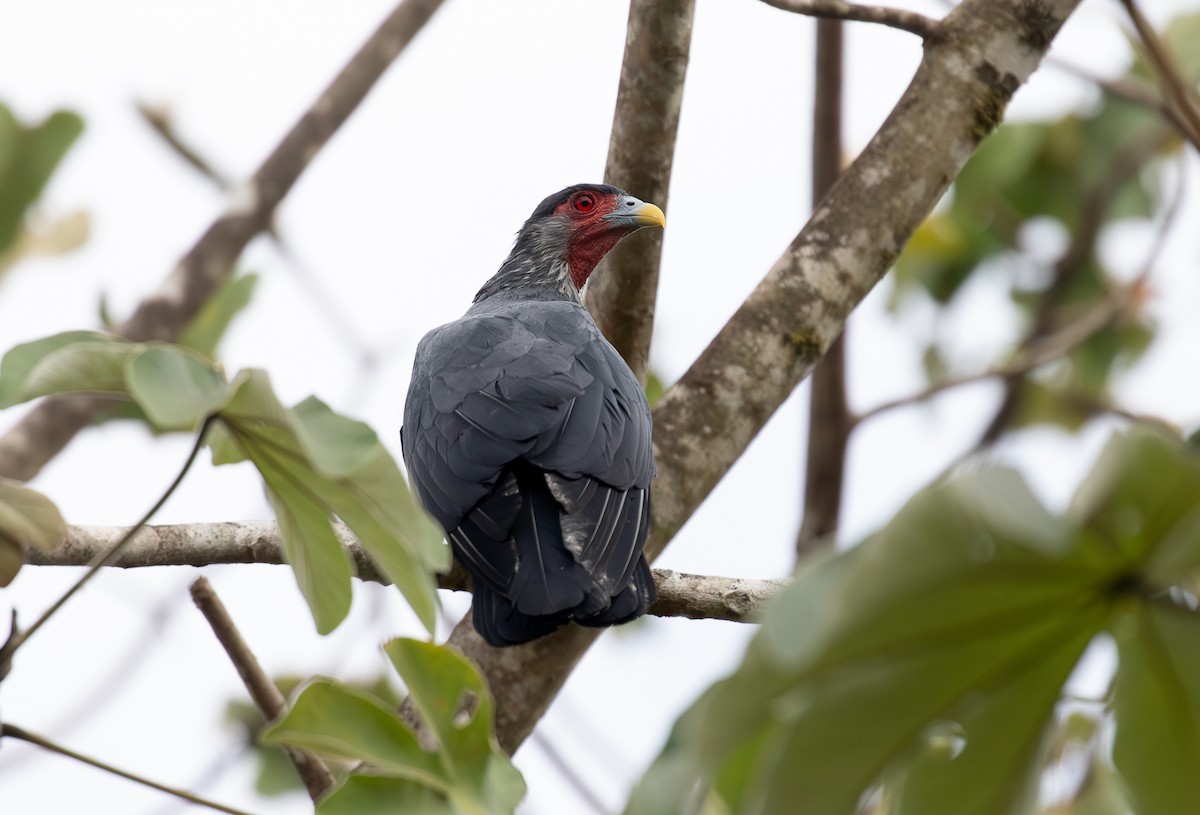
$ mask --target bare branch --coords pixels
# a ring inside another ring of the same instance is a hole
[[[630,7],[625,49],[604,180],[666,209],[692,30],[694,0],[633,0]],[[603,260],[601,270],[589,281],[586,304],[604,334],[644,384],[647,375],[663,237],[662,230],[648,230],[620,244]]]
[[[398,5],[289,132],[241,190],[234,195],[227,210],[206,231],[178,263],[159,290],[147,297],[115,332],[132,340],[173,340],[230,274],[232,266],[250,241],[267,227],[277,206],[333,133],[342,125],[389,66],[442,4],[443,0],[405,0]],[[0,439],[0,475],[28,481],[110,402],[88,398],[48,399],[24,417]]]
[[[1065,60],[1052,54],[1047,56],[1045,63],[1094,84],[1106,93],[1146,107],[1158,112],[1175,128],[1184,139],[1200,145],[1200,134],[1194,134],[1188,123],[1175,108],[1150,89],[1134,81],[1121,79],[1110,80],[1098,75],[1083,67]]]
[[[835,534],[839,523],[848,442],[853,426],[847,399],[845,332],[835,340],[813,372],[811,386],[803,517],[796,541],[797,556],[803,556],[818,540]],[[816,23],[816,39],[811,202],[814,210],[836,181],[842,167],[843,24],[839,20],[822,20]]]
[[[1062,358],[1125,313],[1139,296],[1143,285],[1137,284],[1118,290],[1059,331],[1029,344],[1018,358],[1009,364],[974,374],[970,374],[938,382],[914,394],[879,404],[854,418],[856,426],[891,410],[925,401],[948,390],[994,378],[1020,379],[1043,365]]]
[[[660,475],[655,483],[648,557],[657,556],[838,335],[848,315],[890,267],[903,244],[936,203],[983,138],[998,124],[1011,94],[1028,78],[1078,0],[965,0],[938,27],[938,36],[927,39],[922,64],[898,105],[863,153],[844,173],[789,248],[682,379],[660,400],[655,411],[655,446]],[[573,627],[524,646],[493,650],[463,633],[461,625],[450,641],[481,666],[497,699],[497,730],[501,745],[511,753],[519,746],[543,714],[597,633]]]
[[[204,616],[235,667],[252,699],[268,722],[280,717],[287,712],[286,700],[267,674],[263,671],[253,653],[242,638],[225,607],[205,577],[201,576],[192,583],[190,590],[193,600]],[[283,750],[292,763],[314,802],[334,786],[335,779],[322,760],[312,752],[302,748],[284,746]]]
[[[840,0],[761,0],[766,4],[785,11],[828,19],[875,23],[905,31],[927,39],[934,35],[939,25],[938,21],[914,12],[887,7],[858,5]]]
[[[110,566],[117,568],[140,568],[160,566],[201,566],[225,564],[285,564],[282,545],[275,522],[254,521],[146,526],[137,531]],[[787,581],[700,576],[657,569],[653,571],[659,588],[659,601],[649,609],[652,615],[753,622],[763,606]],[[96,555],[130,533],[130,528],[103,526],[70,526],[66,541],[52,551],[32,551],[28,559],[31,566],[80,566],[92,562]],[[349,552],[359,579],[382,583],[387,582],[348,528],[336,523],[335,534]],[[451,573],[439,577],[439,587],[451,590],[470,590],[469,577],[457,565]]]
[[[1187,123],[1187,135],[1195,148],[1200,151],[1200,111],[1193,92],[1179,75],[1177,68],[1166,47],[1133,0],[1121,0],[1125,7],[1148,53],[1149,61],[1166,93],[1182,117]]]
[[[0,736],[21,740],[139,784],[165,793],[193,804],[231,815],[249,815],[245,811],[226,806],[200,797],[185,790],[161,784],[76,752],[10,723],[0,724]]]

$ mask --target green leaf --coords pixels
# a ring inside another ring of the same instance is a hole
[[[954,812],[958,815],[990,815],[998,813],[1030,811],[1036,801],[1043,745],[1061,689],[1094,633],[1086,629],[1055,644],[1047,653],[1039,653],[1029,661],[1014,660],[1011,674],[1000,676],[994,687],[960,705],[954,720],[959,730],[950,740],[961,739],[961,746],[931,739],[903,779],[894,811],[895,815],[920,815],[937,812]]]
[[[1200,618],[1192,612],[1148,602],[1128,613],[1115,630],[1120,666],[1117,676],[1115,703],[1117,727],[1112,756],[1128,787],[1133,810],[1140,815],[1193,815],[1200,810],[1200,784],[1197,780],[1197,769],[1200,765],[1200,649]]]
[[[297,437],[314,468],[323,476],[335,479],[351,475],[367,466],[380,453],[381,447],[374,431],[367,425],[336,413],[317,397],[310,397],[292,408],[296,420],[294,424]]]
[[[324,497],[305,480],[312,470],[294,434],[289,413],[276,399],[265,371],[247,371],[240,375],[234,384],[233,395],[219,416],[227,434],[235,440],[237,446],[255,465],[267,486],[269,499],[276,513],[286,557],[294,572],[298,585],[312,612],[318,631],[328,633],[344,619],[350,608],[352,567],[347,553],[334,533]]]
[[[512,812],[525,794],[525,786],[520,774],[500,748],[494,736],[494,715],[492,698],[476,667],[463,656],[451,648],[407,638],[397,638],[385,644],[384,649],[409,689],[411,699],[423,722],[437,740],[446,774],[453,781],[452,797],[469,811],[487,812]]]
[[[247,274],[225,281],[178,337],[177,342],[181,345],[191,348],[210,360],[215,359],[218,345],[235,317],[248,306],[258,283],[258,275]]]
[[[1097,602],[1097,590],[1123,565],[1095,540],[1076,537],[1074,528],[1049,514],[1010,469],[982,469],[919,494],[882,532],[853,550],[824,558],[805,570],[772,605],[739,670],[709,691],[680,721],[667,749],[638,789],[670,786],[674,796],[686,796],[715,782],[720,799],[735,812],[853,814],[865,792],[888,776],[903,779],[903,812],[946,812],[935,803],[961,796],[979,803],[952,807],[952,811],[990,813],[1016,806],[1037,772],[1041,741],[1064,681],[1090,639],[1108,620],[1108,606]],[[646,805],[654,796],[644,792],[627,811],[644,815],[672,810]],[[949,749],[949,733],[966,740],[960,751]]]
[[[492,700],[475,666],[450,648],[413,640],[393,640],[384,647],[409,689],[411,698],[437,748],[426,750],[391,706],[374,696],[328,680],[317,680],[304,687],[289,713],[262,735],[266,743],[295,745],[347,761],[364,761],[371,765],[370,772],[354,775],[324,802],[318,812],[361,813],[406,811],[405,804],[421,812],[445,812],[457,815],[496,815],[513,812],[526,791],[522,779],[495,741]]]
[[[399,813],[412,813],[422,815],[459,815],[460,811],[452,803],[432,789],[406,779],[357,773],[351,776],[331,794],[320,801],[316,809],[317,815],[395,815]]]
[[[23,564],[25,552],[31,547],[47,551],[58,546],[66,538],[66,525],[56,506],[45,496],[11,479],[0,477],[0,587],[8,586]]]
[[[334,413],[319,400],[309,399],[290,411],[277,402],[265,373],[252,371],[241,374],[234,385],[234,397],[220,415],[224,427],[209,438],[215,464],[250,459],[262,473],[280,507],[290,513],[288,536],[284,538],[298,581],[312,606],[319,594],[337,598],[339,603],[322,609],[320,627],[332,620],[331,609],[341,608],[340,598],[349,596],[349,573],[339,566],[330,571],[314,570],[311,564],[333,565],[329,517],[336,514],[349,526],[386,577],[396,584],[430,632],[436,624],[437,600],[434,573],[448,568],[449,553],[439,529],[415,504],[393,459],[367,426]],[[323,583],[338,583],[336,591]]]
[[[1186,533],[1196,524],[1195,509],[1200,503],[1200,457],[1181,443],[1170,441],[1160,434],[1148,430],[1115,435],[1103,450],[1092,471],[1083,481],[1073,497],[1069,513],[1119,557],[1126,573],[1140,572],[1147,565],[1150,575],[1169,584],[1186,573],[1196,557],[1200,542]]]
[[[119,353],[129,353],[133,346],[109,335],[87,331],[73,331],[58,334],[16,346],[7,352],[0,363],[0,408],[10,407],[43,394],[27,395],[26,390],[38,391],[53,387],[50,383],[42,381],[48,376],[54,375],[54,371],[39,373],[39,380],[31,384],[31,377],[40,364],[57,351],[75,346],[94,348],[101,345],[124,349]],[[112,387],[116,374],[113,361],[96,362],[98,370],[84,376],[81,381],[87,382],[100,377],[107,386],[101,390],[120,390],[121,386]],[[66,383],[59,383],[59,390],[82,390]],[[70,360],[77,365],[81,361],[77,356]]]
[[[73,113],[59,111],[54,113],[37,126],[27,127],[19,123],[7,107],[0,104],[0,190],[4,191],[0,198],[0,256],[6,254],[12,247],[20,231],[26,210],[39,198],[46,184],[68,149],[83,131],[83,120]]]
[[[141,352],[127,359],[125,369],[126,388],[151,422],[160,429],[193,430],[206,418],[224,406],[230,397],[230,390],[222,375],[204,358],[186,348],[160,343],[151,343],[144,346]]]
[[[266,458],[262,451],[251,448],[251,457],[267,485],[267,496],[275,513],[287,561],[291,566],[302,594],[309,605],[318,631],[327,635],[341,623],[349,612],[352,599],[351,581],[352,568],[348,555],[335,534],[326,511],[311,494],[296,486],[284,467]]]
[[[261,736],[263,742],[307,748],[325,755],[353,761],[365,761],[388,773],[438,787],[445,786],[438,755],[423,749],[414,734],[388,705],[372,695],[333,681],[321,679],[305,685],[285,717],[269,727]]]

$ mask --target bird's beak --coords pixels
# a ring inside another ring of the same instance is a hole
[[[603,220],[618,228],[625,227],[639,228],[650,226],[665,227],[665,216],[662,210],[656,205],[644,202],[631,196],[621,199],[616,211],[604,216]]]
[[[639,208],[632,213],[633,221],[639,226],[656,226],[664,229],[666,224],[664,212],[657,206],[651,203],[643,203]]]

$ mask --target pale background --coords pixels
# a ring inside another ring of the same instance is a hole
[[[315,295],[267,241],[253,243],[243,265],[263,275],[255,301],[222,348],[228,368],[266,367],[285,402],[316,393],[337,409],[369,422],[398,457],[398,424],[415,343],[428,328],[457,317],[506,254],[517,227],[542,197],[570,183],[601,179],[623,46],[627,3],[576,0],[450,0],[306,173],[280,210],[280,231],[322,290]],[[5,0],[0,6],[0,98],[30,123],[61,107],[80,111],[88,127],[42,200],[48,216],[86,208],[94,229],[85,249],[61,259],[27,261],[0,283],[0,349],[61,330],[95,326],[102,293],[119,320],[152,288],[223,207],[223,196],[170,153],[135,113],[135,100],[168,105],[183,136],[235,179],[247,176],[391,7],[390,0],[354,2]],[[807,217],[813,22],[749,0],[699,0],[679,135],[652,362],[668,383],[680,375],[779,255]],[[0,716],[127,769],[259,813],[304,812],[304,798],[259,799],[251,792],[253,764],[234,756],[235,733],[220,718],[227,699],[245,697],[236,675],[186,594],[192,568],[102,575],[22,651],[0,691]],[[707,684],[734,666],[751,628],[729,623],[653,619],[603,637],[575,673],[541,728],[615,812],[681,712]],[[691,572],[754,577],[785,575],[799,522],[806,394],[803,388],[783,408],[657,564]],[[418,628],[395,590],[358,586],[352,615],[332,637],[318,638],[288,571],[277,566],[205,569],[268,672],[368,677],[381,669],[380,641]],[[998,386],[985,383],[874,421],[853,438],[842,538],[849,543],[874,529],[975,439],[998,396]],[[851,401],[857,409],[912,392],[923,384],[915,336],[953,336],[960,371],[979,370],[1022,331],[997,279],[983,277],[949,319],[935,326],[932,306],[911,308],[898,322],[885,314],[886,281],[851,319]],[[189,438],[153,439],[138,426],[117,424],[84,433],[34,481],[77,524],[129,524],[153,503],[185,457]],[[1151,312],[1162,322],[1158,339],[1135,374],[1117,380],[1119,401],[1191,427],[1200,417],[1194,373],[1200,232],[1176,229],[1154,275]],[[19,815],[85,812],[166,813],[180,808],[157,793],[18,743],[0,748],[0,811]],[[847,151],[865,145],[903,90],[921,55],[918,38],[888,29],[851,24],[847,38]],[[1053,431],[1024,432],[993,455],[1018,464],[1047,503],[1060,508],[1113,425],[1097,421],[1077,438]],[[165,523],[263,518],[270,514],[249,465],[217,470],[202,460],[155,521]],[[1131,60],[1117,3],[1086,0],[1056,42],[1054,52],[1101,75],[1118,77]],[[1095,104],[1097,92],[1060,70],[1045,68],[1017,93],[1008,117],[1033,119]],[[533,742],[516,757],[531,788],[523,811],[540,815],[589,811]],[[75,570],[26,569],[0,597],[0,620],[15,606],[27,622],[76,577]],[[1134,274],[1156,233],[1144,223],[1111,230],[1103,243],[1117,269]],[[1050,263],[1066,239],[1049,227],[1030,236],[1032,252]],[[1147,0],[1142,6],[1159,25],[1195,0]],[[1200,199],[1191,194],[1179,224],[1200,223]],[[1200,163],[1191,157],[1186,174],[1191,190],[1200,189]],[[897,3],[938,16],[941,3]],[[442,595],[456,617],[468,598]],[[16,409],[0,414],[0,431],[19,418]]]

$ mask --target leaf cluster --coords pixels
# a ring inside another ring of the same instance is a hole
[[[1036,812],[1039,784],[1065,685],[1088,646],[1100,635],[1115,639],[1120,658],[1111,697],[1098,701],[1115,711],[1116,734],[1111,759],[1138,815],[1178,815],[1200,811],[1200,656],[1200,622],[1194,593],[1200,578],[1200,459],[1194,450],[1154,434],[1115,436],[1061,518],[1046,511],[1012,469],[984,468],[931,488],[913,499],[883,530],[860,546],[808,566],[771,608],[738,670],[705,693],[680,719],[664,751],[638,788],[627,811],[631,815],[683,812],[854,814],[869,800],[877,813],[983,815]],[[1093,749],[1094,779],[1108,770],[1108,758]]]

